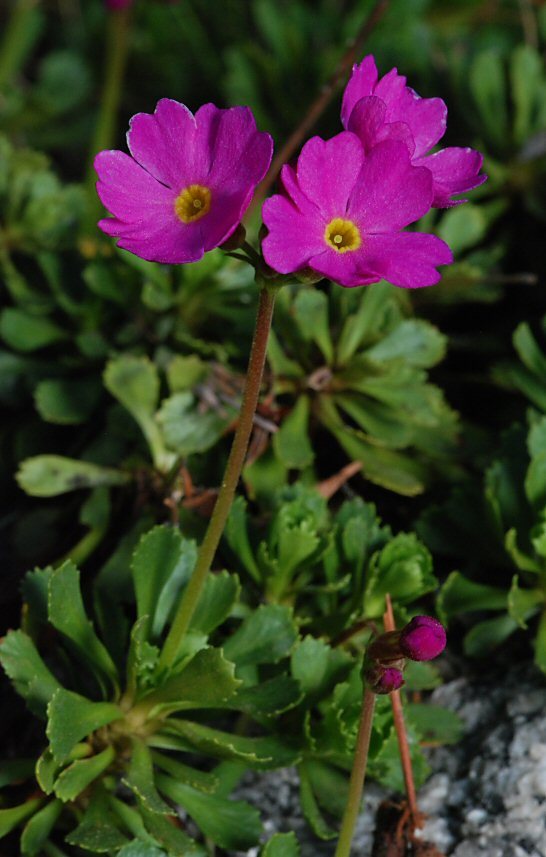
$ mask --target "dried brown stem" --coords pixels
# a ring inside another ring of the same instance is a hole
[[[406,789],[408,804],[414,828],[421,828],[423,824],[423,816],[418,807],[410,753],[405,724],[400,691],[394,691],[390,695],[394,721]],[[396,629],[390,596],[386,594],[386,610],[383,617],[384,626],[386,631],[395,631]]]

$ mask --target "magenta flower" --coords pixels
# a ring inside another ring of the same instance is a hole
[[[373,692],[377,694],[389,694],[401,688],[404,684],[403,672],[399,669],[394,667],[386,667],[378,664],[368,669],[365,673],[365,678]]]
[[[408,149],[402,141],[390,140],[380,143],[367,153],[358,137],[350,132],[343,132],[327,142],[316,136],[306,143],[299,157],[296,171],[285,165],[281,174],[284,193],[273,196],[263,204],[263,218],[269,232],[263,243],[263,256],[270,267],[285,275],[308,267],[344,286],[350,287],[372,283],[384,278],[397,286],[412,288],[433,285],[441,278],[435,267],[453,262],[451,250],[441,239],[429,234],[400,232],[404,227],[420,218],[430,209],[432,198],[432,175],[428,169],[412,166]]]
[[[444,628],[438,620],[428,616],[415,616],[402,630],[400,636],[400,649],[407,658],[417,661],[423,661],[430,660],[436,657],[444,650],[446,643],[446,633]]]
[[[436,207],[451,207],[467,200],[451,200],[452,195],[466,192],[482,184],[487,177],[479,174],[483,159],[480,153],[469,148],[450,147],[429,155],[429,151],[444,136],[448,109],[441,98],[422,98],[406,85],[406,78],[393,69],[379,80],[374,58],[369,54],[360,64],[354,66],[352,75],[344,92],[341,115],[343,126],[358,135],[367,151],[380,142],[388,139],[403,140],[409,148],[413,165],[426,167],[432,172],[434,195],[432,204]]]
[[[265,175],[271,160],[273,143],[269,134],[258,131],[251,110],[246,107],[220,109],[211,104],[203,105],[194,116],[182,103],[163,98],[158,103],[154,114],[139,113],[131,119],[127,140],[132,157],[120,151],[102,151],[95,157],[95,168],[99,178],[97,189],[100,199],[114,218],[102,219],[98,225],[106,234],[116,237],[118,246],[146,260],[174,264],[198,261],[205,252],[221,245],[236,229],[250,202],[256,186]]]
[[[109,10],[121,10],[127,8],[133,4],[133,0],[105,0],[105,4]]]

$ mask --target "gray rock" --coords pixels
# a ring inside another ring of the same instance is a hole
[[[436,749],[428,754],[433,773],[419,793],[419,806],[429,816],[421,836],[433,842],[449,857],[546,857],[546,689],[543,675],[533,667],[520,665],[496,675],[486,674],[477,678],[457,678],[434,691],[433,701],[457,712],[465,723],[465,734],[459,744]],[[266,821],[267,838],[274,832],[294,831],[300,840],[302,857],[333,857],[336,843],[318,841],[309,831],[299,809],[297,773],[289,770],[249,777],[237,791],[237,797],[245,798],[259,807]],[[360,818],[354,844],[354,855],[371,857],[376,807],[388,794],[374,783],[367,783],[364,810]],[[256,857],[257,849],[247,856]]]

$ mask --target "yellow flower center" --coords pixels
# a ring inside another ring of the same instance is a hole
[[[362,245],[360,232],[356,224],[349,220],[345,220],[341,218],[334,218],[326,227],[324,237],[327,244],[338,252],[341,253],[358,249]]]
[[[174,205],[175,212],[179,219],[184,223],[192,223],[202,218],[209,212],[211,204],[211,191],[206,187],[197,184],[193,184],[183,189],[176,199]]]

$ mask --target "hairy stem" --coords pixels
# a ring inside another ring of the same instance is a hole
[[[409,809],[414,827],[422,827],[422,815],[419,810],[417,802],[410,752],[404,718],[402,701],[400,691],[391,692],[390,697],[401,762],[405,784]],[[396,630],[390,595],[386,594],[386,609],[383,619],[385,630],[392,631]]]
[[[160,659],[160,666],[170,667],[176,658],[182,640],[189,626],[203,588],[228,517],[244,462],[252,429],[263,373],[276,293],[275,288],[264,287],[261,292],[239,419],[227,465],[212,516],[199,551],[195,569],[182,597],[163,648]]]
[[[360,723],[357,738],[354,761],[350,779],[348,797],[336,850],[335,857],[349,857],[356,823],[360,808],[364,783],[376,696],[367,686],[364,692]]]

